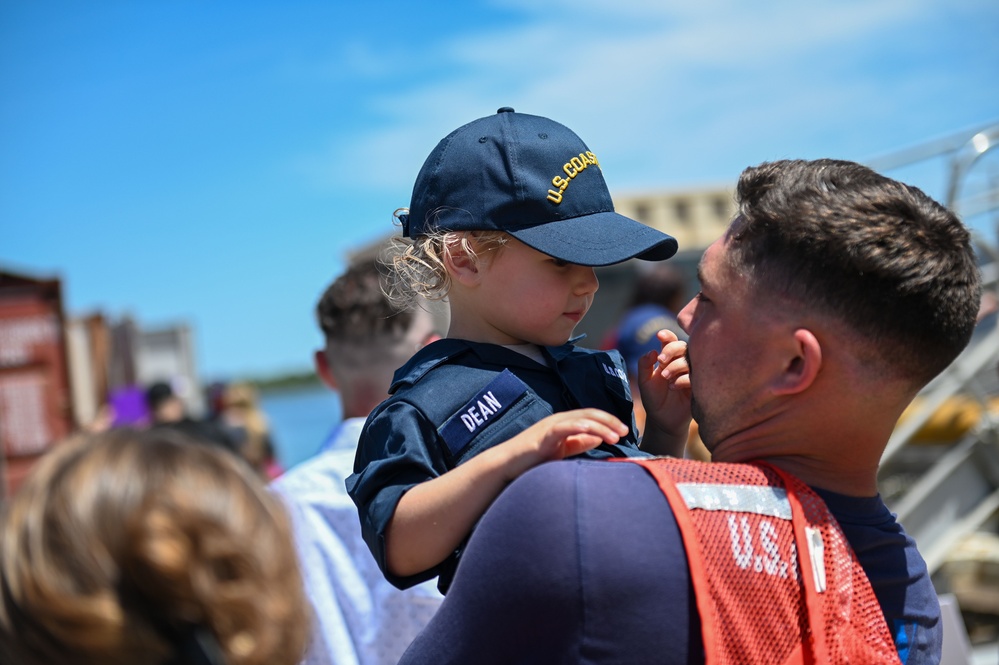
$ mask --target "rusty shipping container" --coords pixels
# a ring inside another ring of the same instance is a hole
[[[0,445],[3,449],[3,472],[0,476],[0,496],[9,496],[18,486],[34,462],[53,445],[72,431],[74,421],[69,380],[64,316],[60,281],[56,279],[37,279],[0,270]]]

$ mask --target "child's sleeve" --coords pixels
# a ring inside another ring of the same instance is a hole
[[[354,466],[354,473],[345,480],[346,488],[358,509],[363,538],[387,580],[401,590],[437,576],[440,572],[437,567],[416,575],[402,578],[392,575],[386,565],[385,531],[402,495],[413,486],[441,475],[447,471],[446,462],[438,455],[439,447],[434,443],[437,436],[436,428],[416,407],[404,401],[392,401],[377,408],[368,418],[360,436]]]

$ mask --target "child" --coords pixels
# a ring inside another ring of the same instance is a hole
[[[598,284],[593,268],[634,258],[663,261],[674,254],[678,246],[672,237],[615,213],[596,155],[569,129],[548,119],[500,108],[497,114],[471,122],[445,137],[427,159],[416,180],[409,213],[399,215],[404,234],[414,242],[393,261],[396,293],[415,292],[430,298],[447,298],[452,316],[447,337],[426,347],[396,373],[390,397],[371,413],[365,425],[347,489],[358,508],[366,542],[389,581],[402,588],[439,575],[439,589],[447,590],[463,543],[481,515],[509,481],[541,462],[582,454],[596,458],[644,456],[632,427],[632,400],[620,353],[580,349],[571,343],[573,329],[587,312]],[[642,448],[658,453],[682,454],[691,412],[684,344],[668,331],[661,333],[662,351],[643,358],[643,393],[651,415]]]

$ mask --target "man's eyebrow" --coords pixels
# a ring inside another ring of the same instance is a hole
[[[703,269],[700,261],[697,266],[696,272],[696,276],[699,283],[703,285],[704,281],[703,276]]]

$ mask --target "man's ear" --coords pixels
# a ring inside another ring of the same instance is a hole
[[[314,353],[314,363],[316,372],[324,384],[334,391],[338,390],[338,383],[333,373],[330,368],[327,356],[325,350],[316,350]]]
[[[443,261],[446,269],[453,280],[464,285],[469,286],[477,284],[479,276],[479,264],[477,259],[462,248],[461,243],[456,242],[448,245],[443,252]]]
[[[794,331],[792,346],[793,351],[786,360],[786,364],[772,389],[775,395],[792,395],[806,390],[815,380],[821,368],[822,362],[822,349],[819,341],[811,331],[805,328],[799,328]]]

